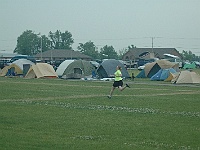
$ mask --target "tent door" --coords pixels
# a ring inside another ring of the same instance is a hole
[[[82,76],[83,73],[81,68],[74,68],[74,73],[77,74],[81,74]]]

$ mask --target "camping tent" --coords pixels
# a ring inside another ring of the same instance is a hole
[[[196,68],[196,65],[194,61],[193,63],[189,64],[191,63],[186,63],[183,68],[186,69],[192,69]]]
[[[144,68],[143,71],[142,69],[136,77],[137,78],[146,78]]]
[[[25,78],[56,78],[58,77],[52,66],[46,63],[38,63],[36,64],[31,66],[26,75]]]
[[[163,60],[158,60],[156,61],[151,63],[145,64],[144,70],[145,72],[145,76],[149,78],[150,78],[155,74],[161,69],[167,69],[172,68],[178,72],[179,70],[179,64],[170,62],[171,61]]]
[[[56,71],[57,75],[60,77],[62,77],[65,70],[69,65],[70,64],[75,61],[73,60],[66,60],[62,62],[58,67]]]
[[[176,71],[172,68],[168,68],[170,69],[161,69],[154,75],[150,78],[150,80],[155,81],[163,81],[167,79],[170,75],[176,73]]]
[[[169,81],[169,82],[173,80],[178,74],[179,76],[179,72],[173,73],[169,72],[169,76],[163,81]]]
[[[3,68],[1,73],[0,76],[9,76],[18,75],[22,75],[23,73],[23,71],[24,67],[22,67],[26,64],[31,65],[35,64],[29,60],[25,59],[20,59],[18,60],[17,60],[12,63],[8,66],[6,66]]]
[[[81,60],[73,60],[75,61],[70,61],[72,62],[67,64],[64,66],[63,64],[63,67],[65,67],[63,74],[59,73],[59,75],[62,75],[62,78],[71,79],[69,78],[78,79],[86,77],[90,77],[92,76],[92,72],[96,69],[95,68],[89,61]],[[60,65],[58,68],[59,70]]]
[[[23,74],[23,70],[18,66],[16,64],[12,64],[8,66],[6,66],[4,67],[1,72],[0,76],[9,76],[22,75]]]
[[[120,62],[120,61],[112,59],[108,59],[108,60],[103,61],[97,70],[97,74],[98,74],[100,78],[109,78],[113,76],[111,75],[114,75],[115,70],[116,72],[116,67],[119,66],[123,67],[122,68],[122,73],[123,77],[128,78],[130,78],[130,76],[128,72],[125,68],[123,64],[121,63]]]
[[[26,59],[19,59],[15,61],[11,64],[15,64],[22,70],[23,70],[24,64],[34,65],[32,64],[35,64],[31,61]]]
[[[183,71],[182,71],[179,73],[180,74],[176,76],[172,81],[172,83],[178,83],[176,84],[185,83],[200,83],[200,76],[196,73],[192,71],[185,70]]]

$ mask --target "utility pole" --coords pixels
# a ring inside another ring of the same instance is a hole
[[[42,34],[41,37],[41,56],[40,60],[42,61]]]
[[[153,41],[154,37],[152,37],[152,54],[153,52]]]

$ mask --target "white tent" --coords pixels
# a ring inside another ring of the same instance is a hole
[[[62,62],[59,66],[56,71],[57,75],[61,77],[61,75],[62,77],[65,70],[68,66],[70,64],[75,61],[73,60],[66,60]]]
[[[15,61],[11,64],[15,64],[22,70],[23,70],[23,66],[24,64],[28,64],[32,65],[35,64],[31,61],[26,59],[19,59]]]

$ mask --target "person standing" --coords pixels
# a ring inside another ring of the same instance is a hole
[[[107,96],[110,100],[111,98],[113,93],[116,87],[118,87],[120,91],[123,91],[126,87],[130,88],[130,87],[127,83],[124,87],[123,85],[122,76],[121,69],[123,69],[119,66],[116,67],[116,72],[114,74],[115,79],[111,89],[110,94]]]

